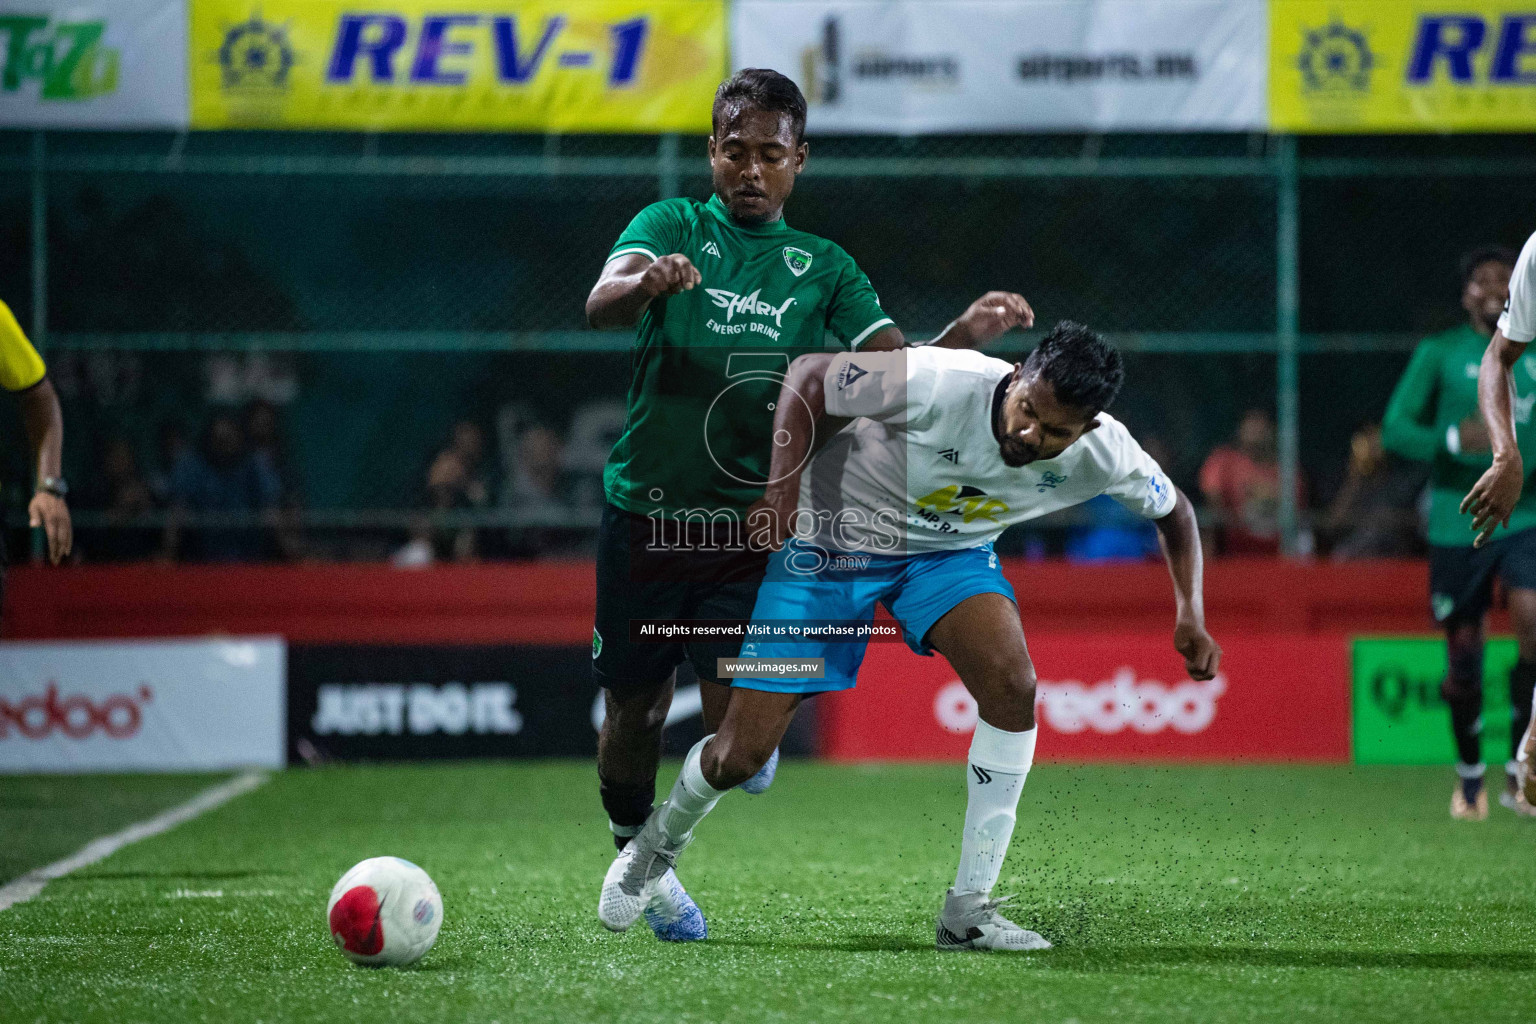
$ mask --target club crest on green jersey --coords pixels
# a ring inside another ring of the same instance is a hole
[[[804,250],[793,247],[785,247],[783,251],[783,257],[787,266],[796,277],[803,275],[811,266],[813,259],[812,254]]]

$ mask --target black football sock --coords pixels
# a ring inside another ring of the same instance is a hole
[[[653,809],[655,789],[654,783],[637,785],[611,782],[600,778],[600,794],[603,806],[608,815],[617,850],[622,850],[631,838],[638,833]]]
[[[1459,762],[1463,765],[1477,765],[1481,763],[1482,697],[1482,643],[1472,644],[1452,643],[1449,648],[1448,672],[1441,688],[1441,694],[1450,707],[1452,729]]]

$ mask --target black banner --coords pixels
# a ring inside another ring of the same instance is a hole
[[[287,749],[290,763],[365,760],[565,756],[595,757],[600,690],[592,680],[589,647],[515,646],[296,646],[288,650]],[[680,757],[705,734],[696,682],[685,664],[679,671],[677,690],[665,735],[665,754]],[[785,753],[810,753],[814,742],[809,712],[801,712],[782,745]]]

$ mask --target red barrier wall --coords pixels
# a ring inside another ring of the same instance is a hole
[[[1113,760],[1347,762],[1350,757],[1350,698],[1347,639],[1341,636],[1257,636],[1235,633],[1221,639],[1224,650],[1221,672],[1210,682],[1189,681],[1167,631],[1154,634],[1034,634],[1028,640],[1039,681],[1037,695],[1038,756],[1043,760]],[[855,691],[818,696],[816,711],[822,754],[837,760],[964,760],[977,719],[975,703],[943,657],[920,657],[900,644],[872,644]]]
[[[594,582],[591,562],[574,561],[440,567],[401,571],[380,565],[241,566],[233,567],[138,565],[47,569],[28,565],[11,570],[6,587],[5,634],[14,639],[194,635],[210,633],[279,634],[296,643],[488,643],[585,644],[590,641]],[[1210,626],[1217,635],[1367,632],[1419,633],[1433,630],[1427,609],[1427,569],[1422,562],[1296,563],[1264,558],[1215,562],[1207,568],[1206,597]],[[1090,566],[1005,560],[1004,569],[1017,590],[1026,633],[1165,633],[1171,628],[1172,600],[1166,571],[1160,563]]]

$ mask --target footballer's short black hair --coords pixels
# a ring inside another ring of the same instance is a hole
[[[1051,385],[1058,402],[1095,414],[1105,409],[1113,402],[1124,382],[1123,360],[1117,349],[1098,334],[1080,323],[1064,320],[1059,322],[1024,361],[1023,370],[1025,374],[1036,374]]]
[[[1487,263],[1500,263],[1513,269],[1519,256],[1513,249],[1502,245],[1491,244],[1479,246],[1467,252],[1461,257],[1459,265],[1462,287],[1465,288],[1480,267]]]
[[[772,69],[748,68],[738,71],[719,86],[715,96],[712,112],[712,130],[718,139],[722,120],[729,108],[748,106],[764,111],[786,114],[790,117],[793,137],[797,145],[802,141],[806,125],[807,101],[795,81]]]

